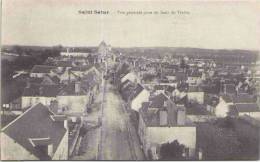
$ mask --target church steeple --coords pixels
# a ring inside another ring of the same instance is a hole
[[[99,47],[102,46],[107,46],[104,40],[103,39],[99,45]]]

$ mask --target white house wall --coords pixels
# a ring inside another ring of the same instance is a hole
[[[204,92],[189,92],[187,93],[188,97],[188,100],[192,100],[198,102],[196,103],[203,104],[204,102]]]
[[[218,117],[226,117],[228,112],[229,112],[229,104],[226,103],[222,98],[223,97],[220,97],[219,104],[216,106],[215,111],[215,115]]]
[[[69,152],[68,147],[69,149],[68,140],[68,129],[64,136],[59,145],[53,157],[52,156],[52,160],[68,160],[68,150]]]
[[[239,112],[239,116],[242,116],[247,115],[254,118],[260,118],[260,112]]]
[[[69,57],[67,56],[78,57],[88,57],[89,54],[87,53],[73,52],[61,52],[60,55],[62,56],[66,56]]]
[[[57,96],[58,103],[59,107],[67,107],[69,108],[67,112],[70,113],[80,113],[84,112],[89,101],[89,96],[87,95],[81,95],[79,96]]]
[[[45,74],[46,73],[30,73],[30,77],[37,78],[43,78]]]
[[[54,97],[49,97],[35,96],[37,97],[31,96],[27,97],[23,96],[22,99],[22,104],[21,102],[22,109],[29,107],[36,104],[37,103],[42,103],[42,104],[47,106],[51,104],[50,103],[51,101],[57,99]]]
[[[192,122],[206,122],[216,119],[216,117],[212,115],[187,115],[187,118]]]
[[[132,82],[136,82],[134,81],[140,82],[140,81],[137,76],[134,72],[131,72],[127,74],[121,79],[121,83],[122,83],[127,80],[131,81]]]
[[[144,89],[144,90],[135,97],[131,102],[131,108],[136,111],[140,111],[139,110],[141,107],[143,102],[147,102],[149,99],[149,95],[150,95],[149,91],[148,91]]]

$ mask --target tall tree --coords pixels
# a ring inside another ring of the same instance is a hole
[[[160,160],[184,160],[184,157],[182,156],[184,151],[185,146],[181,144],[176,140],[172,141],[174,142],[162,144],[161,148],[160,149]]]

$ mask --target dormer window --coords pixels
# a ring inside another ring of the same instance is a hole
[[[45,155],[47,155],[51,157],[53,156],[53,145],[51,140],[49,136],[48,138],[30,138],[28,139],[32,145],[34,147],[38,150],[42,152]]]
[[[51,143],[51,139],[48,137],[46,138],[30,138],[28,139],[34,148],[35,147],[49,145]]]

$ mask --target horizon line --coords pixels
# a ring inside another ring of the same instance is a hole
[[[238,50],[255,51],[260,52],[260,50],[258,49],[242,48],[214,48],[200,47],[184,46],[110,46],[113,48],[193,48],[197,49],[214,50]],[[74,46],[58,44],[54,45],[33,45],[17,44],[2,44],[1,47],[8,46],[24,46],[41,47],[51,47],[60,46],[70,48],[90,48],[97,47],[100,45],[92,46]]]

